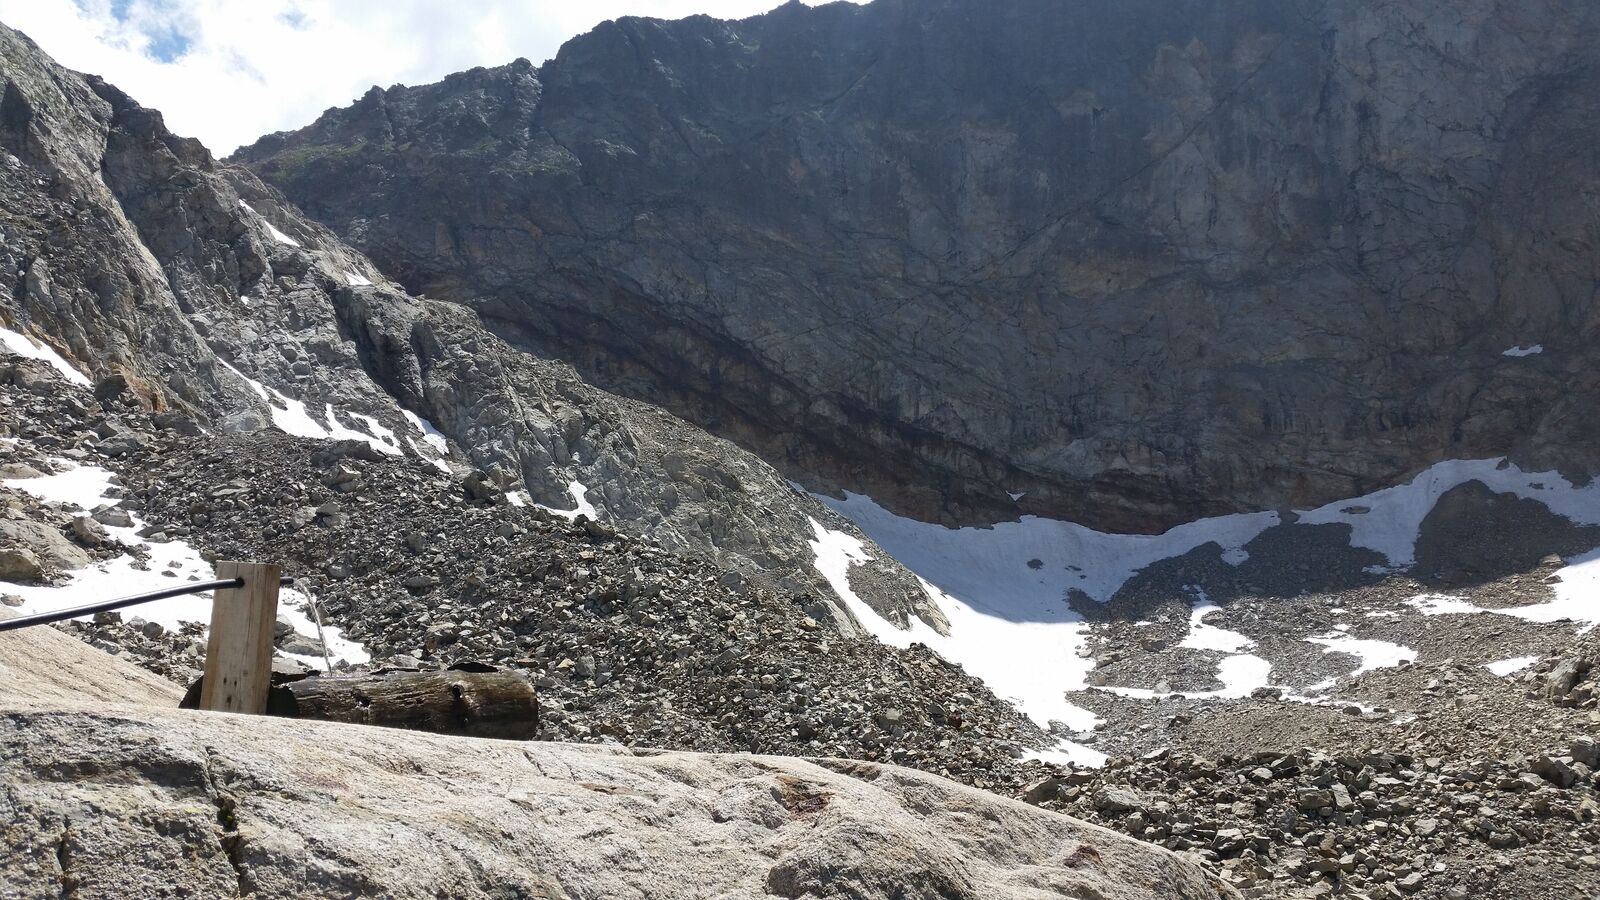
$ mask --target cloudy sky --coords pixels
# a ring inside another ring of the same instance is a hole
[[[783,0],[0,0],[0,21],[25,32],[66,67],[105,76],[147,106],[161,109],[174,132],[197,137],[220,156],[263,134],[307,124],[328,107],[348,104],[373,84],[425,83],[470,66],[502,64],[522,55],[538,63],[554,55],[561,42],[606,20],[629,14],[673,18],[699,13],[734,19],[765,11]]]

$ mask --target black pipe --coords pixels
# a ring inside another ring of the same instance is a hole
[[[180,587],[170,588],[51,612],[0,620],[0,632],[15,630],[30,626],[47,624],[81,616],[189,594],[200,593],[220,588],[235,588],[243,586],[244,578],[236,578],[200,582],[192,582]],[[291,585],[295,579],[288,577],[280,577],[280,586]]]

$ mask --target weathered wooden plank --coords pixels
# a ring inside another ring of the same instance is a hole
[[[314,676],[280,685],[293,695],[295,717],[453,734],[522,740],[531,739],[537,731],[537,703],[534,688],[524,676],[515,672],[469,672],[448,670],[431,672],[393,671],[375,675],[347,676]]]
[[[273,630],[277,612],[280,570],[278,565],[224,561],[218,563],[217,578],[241,578],[245,581],[240,588],[215,590],[207,648],[206,673],[199,703],[200,709],[257,714],[265,712],[270,685]]]

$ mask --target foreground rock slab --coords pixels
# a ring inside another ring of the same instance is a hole
[[[111,656],[51,627],[36,626],[0,634],[0,708],[16,703],[38,703],[95,701],[176,706],[183,692],[176,685],[141,668]],[[0,608],[0,620],[11,618],[16,614]]]
[[[627,750],[603,747],[454,738],[332,724],[139,707],[12,704],[0,713],[0,809],[7,824],[0,859],[0,893],[7,897],[254,896],[342,897],[940,897],[1213,898],[1235,896],[1183,858],[1072,819],[906,769],[860,762]]]

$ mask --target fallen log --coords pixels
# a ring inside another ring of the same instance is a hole
[[[314,719],[469,736],[523,740],[531,739],[537,731],[538,711],[535,691],[525,676],[514,671],[469,671],[452,669],[440,671],[385,670],[357,676],[310,676],[293,680],[278,679],[270,690],[266,714],[280,717]],[[193,684],[180,707],[195,708],[203,679]]]

